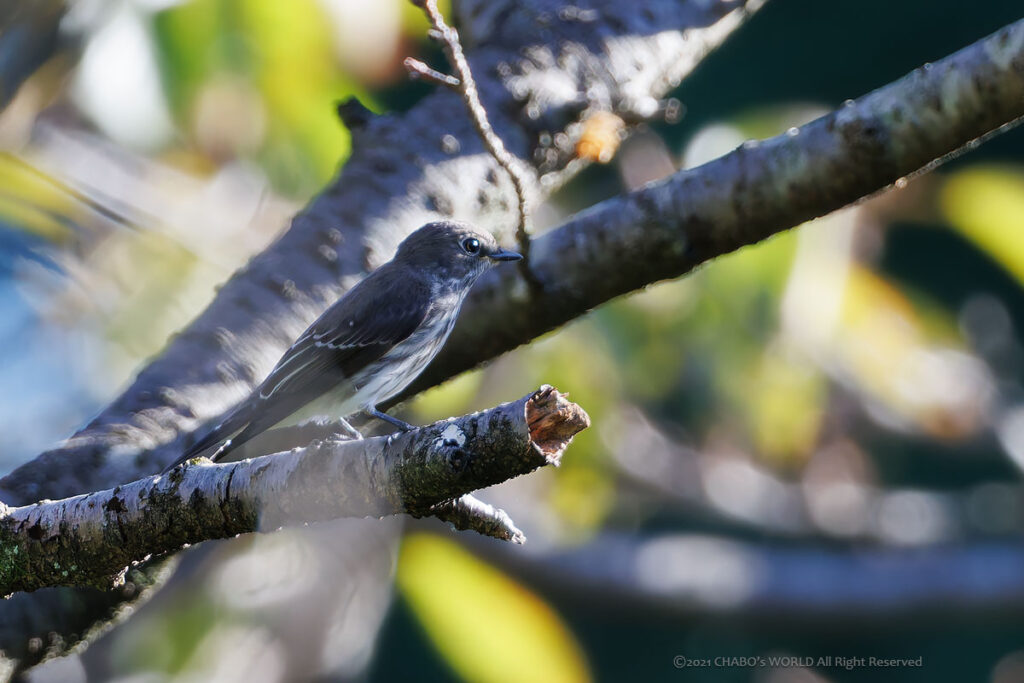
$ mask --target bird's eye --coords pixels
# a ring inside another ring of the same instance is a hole
[[[479,240],[475,238],[468,238],[462,241],[462,247],[467,253],[472,254],[477,254],[480,250],[481,246]]]

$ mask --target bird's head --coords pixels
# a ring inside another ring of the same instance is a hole
[[[516,261],[522,258],[520,254],[502,249],[490,234],[479,230],[467,223],[455,221],[439,221],[426,224],[412,233],[399,245],[394,261],[426,271],[451,284],[467,286],[489,268],[501,262]]]

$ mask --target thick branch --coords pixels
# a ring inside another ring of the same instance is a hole
[[[58,585],[93,585],[106,588],[132,562],[206,540],[349,516],[381,516],[406,512],[424,516],[440,505],[442,518],[472,529],[482,519],[508,521],[490,507],[460,499],[464,494],[557,462],[574,434],[590,425],[585,412],[547,385],[520,400],[397,435],[354,441],[319,442],[286,453],[233,463],[184,466],[164,476],[154,476],[100,492],[4,510],[0,514],[0,594]],[[522,540],[513,532],[508,540]]]
[[[1024,115],[1024,23],[1023,19],[939,62],[918,70],[807,125],[762,142],[749,143],[698,168],[679,172],[659,183],[591,207],[557,229],[534,240],[531,269],[543,284],[543,293],[536,299],[517,286],[513,275],[496,271],[479,283],[467,301],[460,322],[441,354],[407,392],[408,396],[529,341],[611,299],[660,280],[678,277],[711,258],[737,249],[871,195],[916,172],[930,169],[987,134],[1010,127]]]

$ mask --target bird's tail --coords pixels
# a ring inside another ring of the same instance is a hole
[[[225,418],[194,444],[180,457],[163,470],[163,475],[190,459],[197,457],[219,442],[225,442],[209,457],[214,461],[218,461],[231,450],[239,446],[251,437],[240,440],[230,438],[235,434],[241,431],[243,435],[252,420],[254,411],[250,401],[247,401],[237,407]]]

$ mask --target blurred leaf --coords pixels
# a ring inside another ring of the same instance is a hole
[[[709,287],[720,290],[719,294],[726,293],[738,289],[753,292],[767,290],[779,293],[785,285],[795,250],[800,228],[778,234],[756,244],[745,247],[717,259],[701,272],[706,273]]]
[[[213,146],[211,153],[245,153],[255,140],[259,158],[277,187],[295,194],[308,194],[328,180],[349,150],[349,135],[334,111],[337,99],[357,93],[358,87],[339,71],[333,49],[330,23],[321,6],[313,0],[198,0],[162,11],[155,17],[154,26],[167,90],[178,117],[188,125],[195,139]],[[252,102],[238,78],[257,93],[260,101]]]
[[[425,422],[431,422],[462,414],[468,410],[477,394],[485,374],[483,369],[464,373],[452,379],[417,396],[413,401],[412,408],[419,419]]]
[[[617,361],[622,356],[608,348],[607,340],[591,320],[583,321],[549,335],[512,355],[506,369],[507,375],[487,384],[497,389],[516,383],[531,390],[546,382],[568,393],[585,408],[593,421],[599,422],[605,414],[623,398],[625,389],[621,368]],[[565,460],[562,469],[601,461],[606,455],[603,444],[596,430],[588,429],[575,436],[571,448],[572,457]],[[493,396],[499,400],[509,400],[508,396]]]
[[[73,197],[35,168],[14,156],[6,153],[0,153],[0,221],[37,235],[51,242],[58,242],[73,236],[72,226],[77,223],[77,203]]]
[[[424,12],[413,3],[400,0],[402,8],[402,20],[406,33],[426,39],[426,34],[430,27],[429,23]],[[437,7],[449,25],[455,25],[455,18],[452,14],[450,0],[438,0]]]
[[[334,105],[339,98],[354,91],[351,84],[345,84],[335,65],[328,20],[318,3],[311,0],[291,0],[285,4],[278,0],[247,0],[241,4],[244,33],[254,44],[254,61],[256,79],[268,104],[273,123],[280,122],[281,130],[270,129],[301,148],[313,165],[316,174],[313,180],[318,186],[329,179],[342,156],[348,153],[349,143],[347,132],[337,116]]]
[[[945,184],[940,194],[940,205],[947,218],[955,228],[1009,271],[1020,283],[1024,283],[1024,225],[1024,172],[1019,168],[991,166],[977,166],[953,174]]]
[[[728,373],[722,387],[727,391],[731,402],[740,408],[759,458],[784,466],[800,465],[810,455],[817,442],[823,418],[827,389],[824,377],[796,351],[774,344],[756,357],[734,358],[739,370]]]
[[[734,416],[742,416],[747,439],[764,449],[764,454],[777,458],[798,455],[810,433],[815,431],[816,413],[804,416],[809,422],[798,425],[800,418],[794,415],[787,426],[772,427],[772,400],[788,401],[775,391],[800,388],[801,396],[792,398],[791,409],[804,410],[817,394],[814,378],[800,377],[781,367],[772,367],[777,357],[764,351],[778,333],[781,299],[792,265],[799,234],[794,230],[719,259],[689,279],[697,290],[698,302],[687,315],[676,322],[675,338],[690,349],[692,376],[705,379],[706,385],[684,386],[679,390],[699,394],[688,400],[704,408],[702,431]]]
[[[398,586],[431,641],[452,667],[464,680],[482,683],[508,683],[544,681],[567,683],[590,680],[588,669],[579,645],[554,611],[537,596],[451,541],[427,534],[414,534],[406,538],[401,549],[397,574]]]
[[[67,225],[46,210],[16,198],[0,194],[0,222],[12,226],[43,238],[51,242],[60,242],[71,236],[72,232]]]
[[[166,605],[161,612],[135,616],[132,629],[125,630],[123,637],[115,640],[111,658],[119,670],[178,673],[187,669],[191,656],[200,646],[203,640],[222,622],[224,614],[220,613],[214,603],[199,593],[190,598]]]
[[[929,336],[915,307],[905,295],[881,276],[858,264],[851,264],[845,284],[841,318],[829,348],[822,350],[831,358],[840,377],[851,379],[873,400],[879,402],[894,417],[908,421],[935,436],[949,438],[970,434],[979,427],[989,398],[990,380],[979,361],[948,346],[941,347]],[[932,318],[938,314],[932,309]]]
[[[563,534],[563,538],[579,545],[601,530],[601,526],[612,509],[616,498],[616,489],[611,477],[605,470],[583,464],[560,468],[558,472],[557,483],[552,492],[552,508],[560,523],[566,526],[569,533]]]
[[[686,358],[686,343],[680,323],[696,306],[699,289],[686,279],[657,285],[621,301],[615,302],[597,312],[594,333],[604,338],[611,347],[609,351],[617,362],[613,364],[621,378],[615,381],[633,397],[644,400],[658,400],[672,390],[677,383]]]
[[[751,419],[755,440],[759,453],[771,459],[790,461],[808,457],[816,445],[822,422],[827,393],[823,376],[802,359],[772,349],[764,354],[757,373],[751,379]]]
[[[164,88],[173,107],[180,113],[186,111],[200,85],[212,72],[231,68],[233,62],[239,62],[234,70],[242,70],[241,58],[231,59],[232,54],[239,54],[241,50],[232,50],[230,44],[231,36],[223,26],[225,9],[222,2],[215,0],[197,0],[183,3],[156,15],[154,19],[154,33],[160,59]]]
[[[777,135],[793,127],[800,127],[828,113],[829,109],[820,105],[787,102],[781,103],[762,104],[741,113],[730,122],[739,128],[746,137],[756,139],[766,139]]]
[[[191,307],[180,304],[190,293],[185,287],[190,281],[190,274],[201,262],[196,254],[156,232],[136,232],[119,239],[106,240],[103,258],[104,270],[112,281],[120,283],[125,296],[107,320],[109,336],[138,358],[143,358],[157,351],[166,343],[168,336],[188,321]]]

